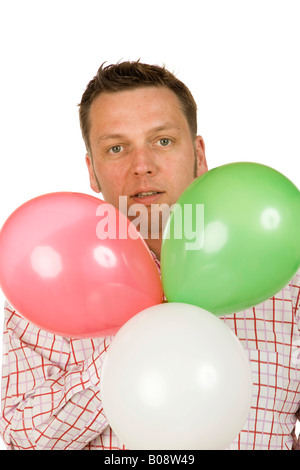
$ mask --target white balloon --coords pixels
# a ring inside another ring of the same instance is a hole
[[[250,365],[243,347],[238,339],[226,324],[220,319],[207,311],[195,306],[179,303],[165,303],[147,309],[132,317],[117,333],[107,352],[101,373],[101,395],[104,412],[112,429],[128,449],[149,449],[153,450],[182,449],[225,449],[238,434],[246,421],[251,404],[252,394],[252,385]]]

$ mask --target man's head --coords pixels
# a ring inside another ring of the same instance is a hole
[[[90,109],[92,104],[96,97],[105,92],[118,92],[135,89],[141,87],[159,87],[163,86],[168,88],[175,93],[180,103],[182,111],[186,118],[189,126],[192,138],[195,138],[197,134],[197,105],[190,91],[185,84],[178,79],[164,67],[140,63],[139,61],[131,62],[127,61],[113,65],[105,66],[102,64],[96,75],[88,84],[81,100],[79,111],[80,123],[83,137],[87,151],[91,156],[90,138],[89,136],[91,124],[90,119]]]
[[[149,230],[153,225],[153,209],[159,211],[161,207],[171,207],[190,183],[198,176],[207,171],[204,142],[201,136],[197,136],[196,115],[196,105],[189,90],[169,72],[160,67],[142,64],[138,62],[130,63],[126,62],[105,68],[101,67],[97,75],[89,84],[80,104],[80,117],[82,130],[87,149],[86,161],[89,173],[91,187],[96,193],[101,191],[106,201],[119,209],[120,196],[125,196],[127,201],[127,215],[133,220],[135,207],[140,206]],[[159,226],[158,240],[154,241],[150,231],[147,238],[149,247],[158,254],[160,249],[162,230]]]

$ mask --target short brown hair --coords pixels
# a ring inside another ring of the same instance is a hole
[[[117,92],[147,86],[165,86],[172,90],[177,96],[179,100],[184,114],[188,122],[192,137],[196,137],[197,133],[197,106],[193,97],[190,91],[185,84],[178,79],[163,66],[144,64],[139,61],[127,61],[105,66],[101,65],[96,75],[88,84],[79,105],[79,115],[82,134],[87,150],[90,154],[90,146],[89,137],[90,129],[89,114],[92,103],[97,96],[103,92]]]

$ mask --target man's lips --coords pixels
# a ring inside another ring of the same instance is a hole
[[[164,192],[157,189],[150,189],[146,188],[144,189],[140,189],[136,191],[132,196],[131,194],[131,199],[138,203],[147,204],[154,203]]]

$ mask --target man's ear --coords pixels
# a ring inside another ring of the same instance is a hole
[[[195,159],[196,157],[195,166],[195,176],[196,178],[200,176],[204,173],[208,171],[208,168],[206,159],[205,148],[205,144],[203,139],[201,136],[197,136],[195,140],[195,152],[196,154]]]
[[[100,193],[101,191],[100,185],[95,173],[93,161],[92,157],[87,153],[85,159],[87,166],[89,175],[90,185],[91,189],[97,193]]]

